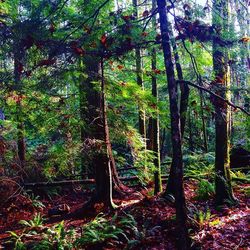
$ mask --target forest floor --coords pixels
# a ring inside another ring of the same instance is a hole
[[[239,203],[232,208],[224,208],[219,211],[215,209],[212,197],[206,201],[198,201],[195,197],[196,181],[189,180],[185,183],[186,197],[190,215],[196,214],[196,225],[192,224],[190,232],[194,243],[195,249],[250,249],[250,220],[249,197],[244,190],[249,189],[250,185],[246,184],[242,184],[235,186],[234,191]],[[132,192],[124,199],[114,199],[115,203],[120,206],[115,212],[104,211],[110,219],[115,213],[120,214],[131,214],[135,220],[137,224],[138,231],[141,232],[140,236],[139,243],[133,249],[176,249],[175,244],[175,211],[174,207],[159,196],[150,196],[153,190],[149,189]],[[45,207],[38,209],[34,208],[32,201],[23,195],[19,195],[5,203],[0,209],[0,249],[12,249],[4,246],[6,242],[10,237],[9,231],[13,231],[18,234],[22,233],[24,229],[22,225],[17,223],[21,220],[31,220],[36,212],[40,212],[47,219],[44,223],[45,226],[50,227],[54,224],[60,222],[61,217],[47,218],[48,210],[59,204],[66,204],[74,211],[85,201],[89,199],[91,191],[85,192],[73,189],[65,191],[63,195],[58,195],[51,200],[47,198],[41,200]],[[92,220],[103,210],[101,206],[96,206],[94,210],[88,211],[83,215],[81,219],[66,219],[64,223],[66,228],[73,228],[79,231],[83,225]],[[113,244],[113,247],[105,243],[101,247],[91,249],[125,249],[126,243],[119,241],[118,245]]]

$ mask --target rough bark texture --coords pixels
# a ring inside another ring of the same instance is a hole
[[[181,137],[180,116],[178,106],[177,85],[174,76],[174,66],[173,66],[171,50],[169,34],[168,21],[166,11],[166,4],[165,0],[157,0],[158,8],[160,19],[160,26],[162,38],[162,45],[163,49],[165,66],[166,70],[168,86],[170,106],[171,126],[171,135],[173,151],[173,161],[172,163],[174,172],[175,184],[175,202],[176,210],[177,232],[178,232],[177,239],[178,249],[189,249],[190,245],[188,234],[187,223],[187,215],[185,198],[184,194],[183,179],[183,167],[182,152]]]
[[[85,103],[85,110],[82,111],[82,118],[88,129],[84,129],[82,132],[82,139],[86,140],[87,138],[92,149],[91,152],[94,152],[92,156],[92,164],[96,181],[96,194],[93,200],[102,201],[113,207],[112,198],[111,194],[112,190],[110,186],[110,179],[112,176],[112,182],[115,189],[119,190],[123,185],[119,179],[116,170],[109,137],[109,130],[107,120],[106,108],[105,93],[105,83],[103,73],[103,66],[101,63],[101,89],[98,90],[98,86],[94,86],[94,82],[100,82],[99,71],[99,63],[97,58],[85,56],[84,63],[85,67],[85,71],[88,75],[81,87],[81,91],[85,92],[85,100],[81,101]]]
[[[216,176],[215,181],[216,203],[219,204],[223,204],[234,201],[234,199],[231,184],[229,169],[230,164],[229,151],[229,108],[227,103],[214,100],[214,104],[216,113],[215,121],[216,133],[216,143],[215,162],[215,166]],[[213,41],[213,64],[215,76],[214,86],[216,93],[228,100],[230,97],[228,88],[230,84],[229,72],[227,60],[228,60],[226,49],[217,44],[216,41]],[[226,32],[228,27],[227,21],[228,17],[228,2],[225,0],[216,0],[213,4],[213,25],[214,25],[221,29],[222,32]]]

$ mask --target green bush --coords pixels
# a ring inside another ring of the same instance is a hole
[[[206,200],[210,198],[215,192],[215,189],[213,184],[206,180],[201,180],[198,184],[198,188],[196,189],[196,193],[195,198],[198,200]]]

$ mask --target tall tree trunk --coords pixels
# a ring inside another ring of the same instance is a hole
[[[160,156],[160,149],[159,142],[160,144],[159,131],[159,119],[158,108],[157,111],[156,117],[150,117],[149,122],[149,127],[148,144],[148,148],[153,151],[155,155],[154,164],[155,168],[154,175],[154,193],[156,194],[162,191],[161,171]],[[152,77],[152,95],[156,98],[157,104],[158,106],[158,97],[157,80],[155,74],[153,74]],[[157,61],[156,50],[154,47],[152,50],[151,68],[153,73],[157,68]],[[156,16],[152,17],[152,21],[153,29],[156,28]],[[152,0],[152,10],[156,9],[156,0]]]
[[[214,103],[216,115],[215,118],[216,140],[215,165],[216,176],[215,178],[216,204],[224,204],[228,202],[233,202],[234,200],[232,189],[229,169],[230,165],[229,150],[229,108],[226,102],[222,103],[215,99]],[[228,66],[228,58],[227,49],[219,45],[214,38],[213,43],[213,63],[214,71],[215,75],[214,86],[216,93],[226,99],[230,98],[229,92],[230,80]],[[215,0],[213,3],[213,26],[220,28],[222,33],[227,32],[228,26],[228,0]]]
[[[186,120],[188,104],[189,94],[189,87],[186,83],[181,83],[180,86],[181,93],[180,106],[180,116],[181,132],[181,136],[183,140],[184,135]],[[177,73],[178,78],[179,80],[183,80],[183,74],[180,62],[179,56],[175,39],[173,33],[172,26],[173,25],[169,24],[169,34],[171,38],[171,42],[173,50],[175,61],[175,65]],[[168,180],[165,192],[166,195],[175,193],[174,192],[174,185],[175,181],[174,174],[173,165],[171,164],[169,177]]]
[[[109,205],[113,205],[109,197],[111,190],[109,186],[109,178],[112,178],[112,183],[115,190],[120,191],[124,189],[124,186],[119,179],[117,173],[114,159],[112,154],[112,150],[109,135],[109,130],[107,120],[105,93],[105,83],[103,73],[103,63],[101,63],[101,92],[96,89],[92,82],[100,81],[99,66],[98,59],[90,56],[85,56],[84,61],[85,71],[88,76],[85,80],[81,90],[85,93],[85,99],[84,103],[86,103],[83,118],[86,125],[83,136],[85,139],[90,140],[90,145],[94,144],[93,153],[92,160],[91,162],[94,170],[96,181],[96,196],[97,200],[105,199],[105,201],[109,201]]]
[[[164,151],[164,147],[166,138],[166,128],[164,128],[162,132],[160,142],[161,142],[160,149],[160,157],[161,163],[164,159],[165,153]]]
[[[183,167],[182,150],[180,122],[180,115],[178,107],[177,87],[174,75],[174,68],[172,60],[172,56],[170,43],[168,21],[166,11],[166,0],[157,0],[158,8],[160,19],[160,26],[162,38],[162,44],[164,56],[164,60],[166,71],[168,86],[170,107],[171,125],[171,134],[173,153],[173,162],[172,162],[174,174],[175,182],[174,190],[176,211],[177,231],[178,232],[177,239],[178,249],[189,249],[190,245],[190,241],[188,236],[186,204],[185,199],[183,183]]]
[[[101,59],[101,97],[100,95],[101,107],[100,114],[101,120],[100,129],[102,129],[103,137],[99,139],[104,139],[104,144],[101,150],[101,154],[97,156],[96,173],[96,192],[98,199],[104,200],[105,203],[113,208],[115,207],[112,198],[112,174],[111,167],[114,163],[114,158],[113,158],[111,145],[107,117],[107,112],[105,92],[105,87],[104,70],[103,59]]]
[[[141,52],[140,48],[136,48],[135,50],[136,64],[136,69],[137,83],[142,89],[144,88],[142,74],[142,65]],[[141,110],[141,108],[139,105],[139,132],[142,136],[145,141],[146,139],[146,124],[145,111]],[[137,0],[133,0],[134,14],[137,19],[138,17],[138,2]]]

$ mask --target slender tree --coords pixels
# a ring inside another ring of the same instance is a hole
[[[142,72],[142,62],[141,51],[139,47],[138,46],[135,50],[136,66],[136,71],[137,83],[142,89],[144,88]],[[139,105],[139,131],[145,141],[146,138],[146,124],[145,111],[141,110],[141,108]],[[137,0],[133,0],[134,14],[135,17],[138,18],[138,2]]]
[[[178,105],[177,85],[175,80],[174,71],[174,66],[172,60],[172,56],[170,40],[169,31],[169,24],[166,11],[166,0],[157,0],[159,16],[160,16],[160,25],[162,40],[162,44],[164,56],[164,60],[166,71],[168,86],[170,107],[171,129],[171,134],[173,154],[173,158],[172,165],[174,173],[175,183],[175,187],[174,191],[175,196],[176,216],[177,226],[178,232],[177,241],[179,249],[189,249],[190,244],[188,235],[187,222],[187,215],[186,206],[183,183],[183,167],[182,150],[180,122],[180,115]]]
[[[162,191],[161,171],[160,156],[160,137],[159,139],[160,133],[159,122],[159,118],[158,109],[157,112],[156,117],[150,117],[149,122],[148,144],[148,148],[153,151],[155,155],[154,164],[155,168],[154,175],[154,193],[156,194]],[[156,100],[158,104],[158,92],[157,79],[155,74],[154,73],[157,69],[157,61],[156,50],[154,47],[151,52],[152,54],[151,65],[152,73],[153,71],[152,78],[152,94],[156,99]],[[152,25],[155,29],[156,27],[156,17],[155,14],[152,18]],[[152,9],[155,10],[156,8],[156,0],[152,0]]]
[[[184,135],[186,120],[188,104],[189,93],[189,89],[188,85],[184,83],[180,83],[181,96],[180,99],[180,116],[181,132],[181,136],[183,140]],[[183,73],[182,68],[180,62],[179,54],[177,48],[176,42],[173,33],[172,26],[173,25],[169,24],[169,33],[171,38],[171,42],[173,50],[175,61],[175,65],[177,73],[177,76],[179,80],[183,80]],[[174,194],[174,185],[175,181],[174,174],[173,165],[171,164],[169,177],[165,192],[166,195],[170,194]]]

